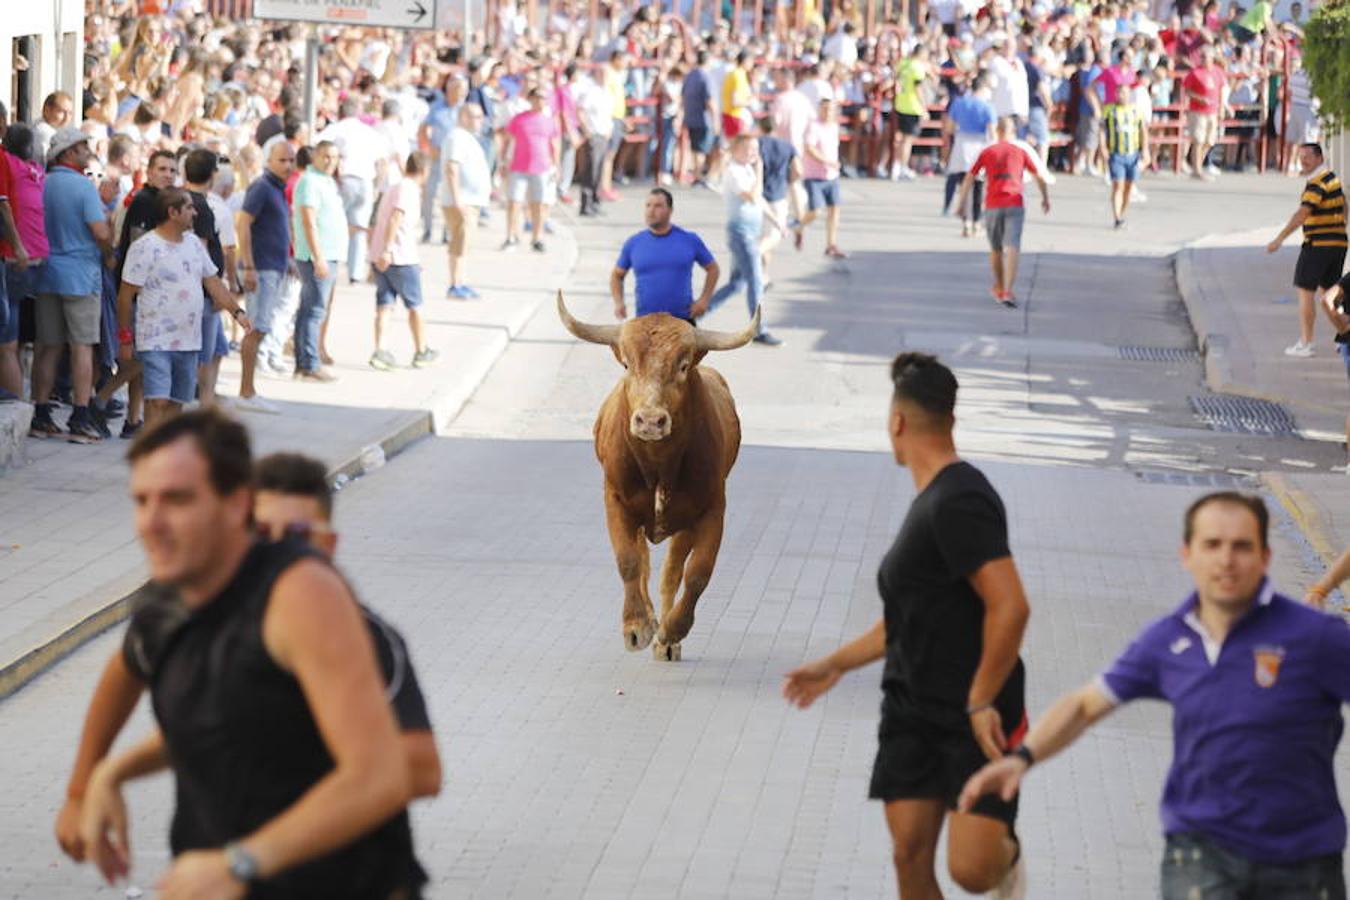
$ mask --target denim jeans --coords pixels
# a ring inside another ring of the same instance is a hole
[[[710,303],[710,311],[717,308],[731,296],[742,289],[746,291],[747,309],[752,318],[759,305],[763,290],[762,260],[759,250],[763,219],[762,213],[757,207],[730,219],[727,226],[728,243],[733,259],[733,269],[729,279],[714,295]]]
[[[1161,895],[1164,900],[1188,900],[1198,897],[1210,900],[1346,900],[1346,888],[1340,853],[1317,857],[1286,865],[1264,864],[1244,858],[1221,847],[1201,834],[1168,834],[1161,869]]]
[[[675,147],[679,136],[674,126],[675,116],[664,116],[662,122],[663,131],[658,153],[658,172],[665,174],[673,173]]]
[[[328,261],[328,277],[321,279],[316,276],[313,261],[295,260],[300,275],[301,287],[300,302],[295,331],[295,348],[297,369],[304,371],[315,371],[320,367],[319,348],[320,331],[335,283],[339,264],[336,260]]]

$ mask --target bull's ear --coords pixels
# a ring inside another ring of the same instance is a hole
[[[610,345],[613,354],[616,360],[626,369],[628,368],[627,364],[624,360],[619,345],[616,343]]]
[[[691,361],[691,365],[696,366],[701,362],[706,355],[708,350],[699,349],[694,352]]]

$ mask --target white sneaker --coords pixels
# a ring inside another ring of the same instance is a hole
[[[276,415],[281,413],[281,409],[276,403],[265,398],[260,395],[256,394],[250,397],[239,397],[233,404],[234,410]]]
[[[1205,174],[1213,177],[1217,177],[1221,174],[1221,170],[1216,166],[1212,164],[1209,164],[1204,166],[1203,170]]]
[[[1002,882],[991,891],[987,896],[996,900],[1024,900],[1027,890],[1024,858],[1020,854],[1017,861],[1011,868]]]
[[[1311,343],[1306,343],[1301,340],[1286,348],[1284,352],[1286,356],[1301,358],[1309,358],[1315,356],[1315,349]]]

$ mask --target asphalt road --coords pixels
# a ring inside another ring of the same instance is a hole
[[[986,299],[983,252],[931,212],[937,183],[846,185],[845,264],[826,263],[809,240],[806,253],[783,252],[765,310],[784,348],[752,347],[710,359],[730,380],[745,425],[746,447],[729,484],[728,530],[716,572],[677,665],[623,652],[619,633],[620,587],[604,532],[599,473],[587,438],[596,406],[620,371],[605,350],[573,343],[546,308],[507,352],[446,436],[421,442],[339,496],[340,558],[367,600],[407,634],[439,736],[447,778],[442,796],[414,807],[419,854],[434,877],[430,897],[894,897],[881,808],[864,799],[875,741],[879,669],[852,675],[812,711],[791,711],[778,696],[782,673],[867,627],[880,613],[874,572],[914,490],[885,451],[886,363],[899,348],[932,349],[952,361],[962,381],[959,442],[1001,491],[1010,511],[1013,549],[1034,608],[1025,650],[1032,713],[1101,669],[1143,623],[1175,606],[1188,587],[1175,557],[1182,509],[1204,488],[1248,484],[1248,472],[1320,463],[1317,445],[1208,431],[1191,413],[1189,398],[1203,393],[1196,363],[1125,360],[1119,347],[1194,349],[1164,255],[1170,246],[1223,224],[1251,228],[1283,213],[1291,183],[1268,177],[1210,187],[1159,181],[1124,236],[1109,231],[1100,184],[1062,181],[1051,219],[1029,221],[1022,310],[1007,313]],[[1119,712],[1029,781],[1020,821],[1034,898],[1154,897],[1160,842],[1156,805],[1170,752],[1169,714],[1156,704]],[[0,898],[122,897],[60,858],[49,833],[84,706],[100,663],[117,645],[113,634],[89,645],[0,706],[0,745],[9,749],[0,777]],[[601,223],[578,228],[584,251],[570,299],[579,315],[605,318],[604,276],[637,205],[627,202]],[[131,791],[136,884],[146,889],[162,865],[171,790],[163,778]],[[1294,526],[1277,515],[1273,539],[1276,583],[1301,589],[1307,550]],[[720,199],[682,191],[677,216],[719,246]],[[745,315],[733,300],[710,325],[733,329]],[[1350,758],[1338,760],[1344,800]],[[150,727],[143,708],[129,733]]]

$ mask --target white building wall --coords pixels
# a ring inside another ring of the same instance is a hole
[[[84,37],[84,0],[0,0],[0,76],[4,81],[0,88],[0,97],[13,115],[18,106],[17,85],[14,70],[15,38],[31,36],[36,39],[37,52],[29,60],[29,99],[32,117],[39,115],[42,99],[55,90],[64,90],[73,97],[77,118],[80,112],[83,69]]]

